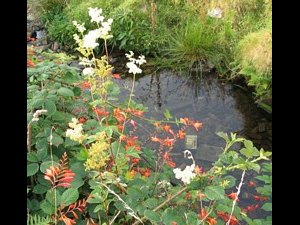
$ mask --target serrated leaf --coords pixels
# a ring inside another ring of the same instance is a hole
[[[46,111],[48,112],[44,115],[50,116],[52,115],[57,111],[55,103],[53,101],[46,99],[44,103],[44,109],[48,110]]]
[[[74,96],[74,92],[70,89],[65,87],[62,87],[58,89],[57,92],[59,95],[66,97],[70,97]]]
[[[244,146],[249,149],[252,149],[253,148],[253,144],[252,141],[248,140],[245,140],[244,142]]]
[[[252,169],[258,173],[259,173],[260,169],[260,165],[256,163],[251,162],[247,162],[247,164],[246,164],[248,169]]]
[[[73,203],[78,200],[79,194],[78,190],[73,188],[70,188],[63,192],[63,193],[61,197],[61,203],[65,204],[67,206]]]
[[[161,222],[160,214],[151,210],[148,210],[148,209],[144,211],[144,216],[150,220],[150,221],[158,223],[159,222]]]
[[[240,153],[247,157],[248,158],[253,158],[255,154],[255,152],[253,148],[252,149],[246,148],[242,148],[240,151]]]
[[[38,172],[39,168],[39,167],[38,163],[32,163],[28,165],[27,166],[27,177],[32,176]]]
[[[260,208],[266,211],[272,211],[272,203],[266,203]]]
[[[219,186],[209,186],[205,188],[204,194],[206,194],[208,199],[213,200],[217,200],[224,199],[225,192],[223,188]]]
[[[219,137],[223,138],[226,142],[229,142],[229,138],[227,134],[223,132],[218,132],[216,133]]]
[[[36,185],[35,185],[32,192],[36,194],[42,194],[47,192],[49,188],[49,187],[39,184],[38,184]]]
[[[39,161],[37,156],[36,153],[30,152],[32,153],[27,153],[27,161],[32,162],[38,162]]]

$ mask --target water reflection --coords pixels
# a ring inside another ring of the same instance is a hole
[[[204,126],[202,130],[197,133],[192,129],[187,130],[187,134],[197,135],[197,139],[198,145],[196,150],[191,150],[198,162],[205,166],[209,167],[211,163],[216,160],[225,142],[214,133],[219,131],[228,132],[236,132],[253,140],[256,145],[271,150],[271,120],[256,107],[248,93],[230,84],[224,83],[216,79],[216,74],[204,74],[202,80],[189,78],[177,75],[170,71],[163,71],[144,76],[136,80],[135,101],[143,104],[149,108],[149,112],[145,116],[157,119],[163,119],[163,113],[167,108],[175,118],[188,117],[194,120],[198,120],[202,121]],[[182,152],[185,148],[185,144],[182,140],[176,146],[173,151],[173,155],[177,156],[175,161],[180,162]],[[121,85],[130,87],[133,78],[128,77],[127,79],[116,81]],[[149,136],[141,128],[138,135],[145,138]],[[148,128],[147,124],[143,124],[144,127]],[[127,95],[122,92],[122,96]],[[145,141],[150,145],[151,143]]]

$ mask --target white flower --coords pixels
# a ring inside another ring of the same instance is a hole
[[[90,67],[83,69],[83,72],[82,70],[83,75],[88,76],[90,76],[94,74],[94,69]]]
[[[136,59],[136,63],[139,65],[143,65],[141,64],[146,63],[145,57],[146,56],[142,55],[138,57],[140,58],[138,59]]]
[[[47,113],[47,110],[41,109],[43,110],[37,110],[33,115],[33,117],[31,121],[33,122],[37,122],[39,120],[39,116],[42,114]]]
[[[174,175],[175,173],[175,178],[177,179],[181,179],[183,183],[188,184],[192,181],[191,180],[197,175],[193,172],[194,170],[195,165],[194,164],[190,166],[186,166],[184,170],[182,170],[179,168],[173,169]]]
[[[102,15],[101,17],[102,9],[98,9],[97,7],[95,8],[91,8],[90,6],[89,11],[89,13],[88,11],[90,18],[91,16],[91,22],[94,22],[99,23],[103,21],[104,19],[104,18]]]
[[[142,73],[142,70],[133,62],[129,62],[125,65],[129,68],[129,73],[137,74],[138,73]]]
[[[69,127],[74,128],[76,127],[79,122],[78,119],[74,118],[72,118],[72,122],[68,123]]]
[[[83,57],[78,58],[80,59],[79,65],[88,66],[90,67],[93,63],[93,60],[88,60],[90,59]]]
[[[76,118],[72,118],[72,122],[69,123],[68,126],[74,129],[67,129],[66,133],[66,137],[69,137],[71,140],[76,141],[80,143],[86,138],[86,135],[83,135],[83,129],[82,125],[84,124],[79,123],[79,122]]]
[[[214,8],[208,11],[207,15],[214,18],[222,18],[222,12],[223,12],[221,8],[217,7],[218,8]]]
[[[73,21],[73,25],[76,26],[77,30],[81,33],[82,33],[87,29],[84,27],[84,23],[82,24],[78,24],[78,22],[77,21]]]
[[[96,42],[99,37],[101,36],[101,32],[100,29],[98,29],[94,30],[89,31],[89,33],[84,36],[83,41],[83,47],[86,48],[91,48],[93,49],[99,45],[100,44]]]
[[[133,55],[134,55],[133,51],[129,51],[130,54],[126,53],[125,54],[126,58],[127,57],[131,62],[133,58],[134,61]]]

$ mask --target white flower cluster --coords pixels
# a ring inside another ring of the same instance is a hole
[[[136,59],[132,56],[135,54],[131,51],[130,50],[130,54],[125,54],[127,58],[128,58],[130,62],[129,61],[126,65],[129,69],[129,73],[137,74],[138,73],[142,73],[142,70],[138,67],[140,66],[144,63],[146,63],[145,56],[141,55],[138,59]]]
[[[82,125],[76,118],[72,118],[72,122],[71,122],[68,124],[71,129],[67,129],[66,133],[66,137],[69,137],[71,140],[76,141],[80,143],[86,138],[86,135],[83,135],[83,130]]]
[[[221,8],[217,7],[218,8],[214,8],[208,11],[207,15],[213,18],[222,18],[222,16],[223,10]]]
[[[40,110],[37,110],[33,115],[33,117],[31,121],[33,122],[36,121],[36,123],[39,119],[39,116],[44,113],[47,113],[47,110],[42,110],[44,109]]]
[[[104,21],[104,17],[101,15],[102,11],[102,9],[94,8],[89,8],[89,15],[91,18],[91,22],[95,22],[97,23],[99,28],[94,30],[89,31],[86,35],[83,36],[83,40],[82,41],[76,33],[74,36],[74,38],[77,43],[82,43],[82,47],[84,48],[88,48],[93,49],[98,46],[99,46],[99,42],[98,44],[96,40],[100,38],[106,40],[113,37],[113,36],[108,33],[111,31],[111,25],[113,21],[111,18],[106,21]],[[84,24],[78,24],[78,22],[77,21],[73,21],[73,23],[76,27],[81,34],[82,32],[86,30],[84,26]]]
[[[193,164],[189,166],[186,166],[184,170],[182,170],[179,168],[173,169],[174,174],[176,179],[181,179],[182,182],[186,184],[189,184],[191,181],[196,175],[196,173],[194,173],[195,166],[195,162],[193,157],[190,151],[189,150],[185,150],[184,153],[184,157],[193,160]]]

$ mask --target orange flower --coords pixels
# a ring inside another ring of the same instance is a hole
[[[230,194],[225,195],[228,196],[230,199],[235,200],[237,196],[237,193],[233,192]],[[236,200],[239,202],[239,199]]]
[[[121,78],[120,74],[116,73],[111,75],[113,76],[112,77],[116,79],[121,79]]]
[[[163,128],[165,132],[169,132],[170,130],[170,126],[169,125],[165,125],[164,127],[163,125]]]
[[[132,160],[131,158],[131,162],[134,164],[138,164],[140,160],[139,158],[133,158]]]
[[[139,117],[143,116],[143,112],[144,113],[142,110],[132,110],[132,112],[131,113],[136,116],[140,116]]]
[[[177,222],[173,221],[172,220],[171,225],[177,225]]]
[[[185,199],[191,199],[191,195],[190,192],[186,192]]]
[[[163,140],[163,145],[168,147],[172,147],[175,142],[175,140],[174,139],[170,139],[168,136],[167,138]]]
[[[131,178],[135,177],[135,176],[137,172],[135,170],[131,170],[129,173],[129,177]]]
[[[156,136],[152,137],[151,136],[151,141],[156,142],[161,142],[161,139],[156,137]]]
[[[186,135],[186,133],[184,131],[180,130],[179,131],[177,135],[178,138],[180,139],[184,139]]]
[[[166,161],[166,163],[172,168],[176,167],[176,163],[170,160]]]
[[[33,62],[31,60],[27,59],[27,66],[30,67],[34,67],[35,66]]]
[[[94,107],[93,111],[99,116],[104,116],[105,117],[109,115],[109,112],[106,111],[100,108]]]
[[[217,215],[226,222],[229,220],[230,215],[227,213],[219,211],[217,211]],[[232,215],[229,225],[235,225],[239,224],[239,223],[235,216]]]
[[[189,123],[189,119],[185,117],[186,118],[180,118],[180,122],[181,122],[186,125],[190,124]]]
[[[195,173],[198,175],[203,173],[203,168],[198,166],[197,164],[194,169]]]
[[[193,123],[194,128],[195,126],[196,131],[197,131],[204,126],[203,125],[202,123],[197,121],[198,122]]]
[[[213,225],[217,224],[217,222],[216,218],[208,217],[207,217],[206,221],[208,224],[209,225]]]
[[[83,88],[87,89],[91,88],[91,85],[89,81],[85,81],[83,84]]]
[[[206,212],[205,208],[201,208],[201,209],[198,216],[199,216],[200,219],[202,219],[206,217],[207,216],[207,212]]]
[[[255,205],[250,205],[245,208],[244,211],[249,212],[256,210],[258,207],[259,209],[259,205],[257,204]]]
[[[267,197],[263,196],[261,196],[253,195],[254,200],[257,201],[266,201],[267,199]]]
[[[143,174],[145,177],[149,177],[151,174],[151,170],[149,168],[145,168],[144,172],[143,170]]]
[[[84,123],[88,120],[84,117],[80,117],[79,119],[79,123]]]

